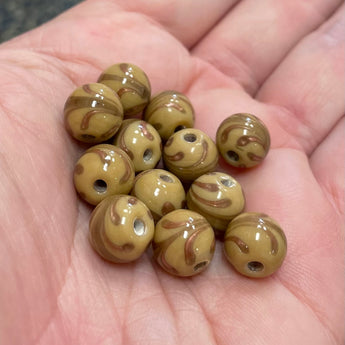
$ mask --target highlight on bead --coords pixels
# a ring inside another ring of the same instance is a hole
[[[131,193],[146,204],[150,210],[155,220],[158,221],[163,216],[177,209],[185,208],[186,202],[186,197],[184,187],[178,178],[170,172],[162,169],[151,169],[143,172],[136,176],[133,188]]]
[[[151,242],[154,234],[154,224],[152,216],[146,205],[135,197],[128,195],[116,195],[108,197],[98,204],[91,215],[89,225],[89,239],[92,246],[98,254],[106,260],[116,263],[124,263],[131,262],[138,259],[145,251],[147,247]]]
[[[184,277],[192,276],[203,272],[208,266],[212,260],[215,248],[215,238],[213,230],[211,226],[203,216],[193,211],[180,209],[169,213],[160,219],[156,226],[153,242],[154,255],[159,265],[167,272],[173,275]]]
[[[148,104],[151,94],[151,87],[150,82],[145,72],[139,66],[129,63],[117,63],[104,70],[98,79],[98,82],[107,85],[119,95],[124,111],[125,118],[131,117],[140,114]]]
[[[64,108],[65,126],[70,135],[76,139],[83,142],[96,144],[106,141],[114,135],[121,125],[124,114],[122,105],[118,96],[112,89],[105,85],[97,83],[91,83],[79,87],[73,91],[66,101]]]
[[[205,217],[219,236],[223,236],[226,229],[231,219],[232,219],[243,211],[245,204],[244,194],[241,186],[238,181],[228,174],[221,172],[211,172],[200,176],[191,185],[187,194],[187,204],[188,208],[199,213]]]
[[[86,149],[75,164],[73,175],[74,186],[80,198],[95,207],[91,215],[89,225],[89,240],[95,251],[104,259],[113,263],[126,263],[139,259],[151,243],[155,259],[165,272],[178,277],[190,277],[205,271],[209,266],[214,254],[216,237],[222,240],[225,255],[230,264],[241,274],[254,278],[266,277],[274,273],[282,264],[286,255],[287,243],[285,235],[278,222],[263,213],[245,212],[245,196],[241,185],[235,178],[223,171],[217,171],[219,155],[231,166],[241,168],[251,168],[261,163],[268,153],[270,146],[270,133],[261,118],[246,112],[234,114],[224,119],[218,126],[215,143],[204,131],[193,128],[196,114],[190,99],[184,94],[176,90],[163,90],[151,97],[151,85],[147,74],[137,65],[127,62],[120,62],[112,65],[103,71],[96,82],[85,84],[75,89],[66,100],[64,108],[65,127],[71,136],[81,142],[94,145]]]
[[[159,93],[152,98],[144,112],[144,117],[159,133],[163,141],[166,141],[171,135],[180,130],[187,128],[192,128],[194,125],[194,109],[188,97],[180,92],[172,90],[168,90]]]
[[[254,115],[246,113],[238,113],[228,117],[218,126],[216,137],[216,141],[219,152],[226,162],[232,166],[242,168],[249,168],[260,164],[266,156],[270,147],[270,136],[267,128],[263,122],[259,118]]]
[[[123,123],[116,135],[113,143],[127,153],[133,162],[136,173],[155,168],[161,158],[162,152],[162,143],[159,134],[153,126],[145,121],[141,120],[128,119],[123,121]]]
[[[200,176],[206,173],[214,170],[218,163],[218,153],[216,145],[208,135],[202,131],[194,128],[186,128],[175,133],[168,139],[163,149],[163,159],[167,169],[179,177],[182,182],[191,182]]]
[[[230,223],[225,233],[224,242],[224,249],[226,257],[236,270],[243,275],[253,278],[261,278],[266,277],[274,273],[282,264],[285,258],[287,249],[287,241],[284,232],[276,220],[263,213],[247,212],[241,214],[233,219]]]
[[[128,194],[133,186],[135,174],[133,163],[127,154],[122,150],[114,145],[106,144],[99,144],[90,148],[80,157],[75,166],[74,173],[74,185],[80,197],[92,205],[96,205],[104,199],[109,196],[117,194]]]

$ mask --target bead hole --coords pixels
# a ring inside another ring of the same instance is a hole
[[[134,231],[137,236],[141,236],[144,235],[146,229],[145,228],[145,224],[143,220],[139,219],[135,219],[134,223],[133,224]]]
[[[187,128],[183,125],[180,125],[176,127],[174,131],[175,133],[181,130]]]
[[[264,269],[264,265],[260,262],[256,261],[252,261],[248,263],[247,266],[250,271],[259,272],[263,270]]]
[[[221,180],[221,182],[224,186],[229,187],[233,186],[234,184],[231,180],[227,179],[223,179],[225,180]]]
[[[104,180],[100,179],[99,179],[95,181],[93,186],[95,191],[99,193],[105,193],[107,190],[107,184]]]
[[[195,134],[191,133],[186,134],[184,136],[184,140],[191,143],[196,141],[197,138]]]
[[[172,183],[174,182],[173,180],[170,176],[166,175],[160,175],[160,179],[168,183]]]
[[[150,160],[151,160],[153,154],[151,149],[146,149],[143,154],[143,160],[146,162]]]
[[[237,161],[235,162],[239,161],[239,156],[236,152],[229,150],[231,151],[227,151],[227,157],[232,161]]]
[[[194,271],[198,271],[204,268],[208,263],[208,261],[203,261],[195,265],[193,269]]]

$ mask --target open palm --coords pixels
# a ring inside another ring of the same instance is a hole
[[[344,292],[343,180],[344,176],[344,8],[339,7],[342,0],[270,0],[156,1],[88,0],[40,28],[3,44],[0,49],[0,196],[1,237],[0,248],[0,344],[121,344],[125,345],[254,344],[339,344],[343,342]],[[279,272],[266,279],[252,280],[235,273],[222,254],[221,243],[217,243],[215,257],[208,270],[199,276],[185,279],[169,276],[153,263],[150,252],[134,264],[112,265],[99,258],[87,241],[88,221],[91,208],[77,198],[72,182],[73,165],[83,149],[70,139],[63,126],[63,104],[76,86],[95,81],[103,69],[116,62],[131,62],[143,68],[149,76],[154,93],[169,89],[186,92],[196,109],[196,126],[214,138],[217,126],[225,117],[237,112],[251,112],[260,117],[271,131],[272,148],[261,166],[240,174],[229,168],[230,173],[242,183],[247,199],[246,211],[266,212],[277,220],[285,230],[288,242],[288,257]]]

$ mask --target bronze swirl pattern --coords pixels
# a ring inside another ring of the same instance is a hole
[[[191,103],[189,99],[183,94],[176,91],[164,91],[152,98],[150,102],[150,108],[146,115],[146,120],[149,120],[157,112],[163,110],[168,110],[163,113],[169,114],[171,108],[181,113],[185,114],[193,108]]]
[[[136,177],[132,191],[132,195],[134,195],[145,203],[149,208],[155,220],[158,221],[163,216],[177,209],[184,208],[185,204],[185,191],[183,186],[179,179],[170,172],[160,169],[151,169],[142,172]]]
[[[205,218],[194,212],[186,210],[178,210],[172,212],[165,216],[157,223],[156,230],[157,234],[154,239],[153,245],[155,258],[162,268],[173,275],[186,276],[190,276],[199,273],[206,268],[212,258],[214,250],[215,242],[213,230]],[[174,260],[171,254],[168,254],[169,250],[175,251]]]
[[[75,166],[74,173],[75,174],[80,175],[84,172],[84,168],[82,164],[78,164]]]
[[[196,180],[194,184],[196,186],[206,191],[211,192],[218,192],[220,188],[219,188],[218,184],[214,183],[205,183],[198,180]],[[214,173],[211,173],[210,176],[214,176]]]
[[[200,176],[213,170],[218,162],[218,152],[215,144],[206,134],[199,130],[186,128],[180,131],[171,136],[165,145],[163,151],[163,158],[167,168],[185,182],[194,180]]]
[[[110,80],[119,82],[122,85],[127,85],[120,88],[116,91],[121,98],[125,93],[129,93],[138,94],[142,98],[146,99],[146,98],[150,97],[150,91],[148,87],[135,76],[130,65],[125,63],[119,64],[119,68],[122,73],[120,75],[116,70],[112,73],[102,73],[99,79],[102,83]],[[123,80],[126,79],[127,83]]]
[[[134,154],[128,147],[126,143],[124,133],[120,133],[120,135],[118,137],[118,145],[123,151],[127,153],[127,154],[131,159],[132,161],[134,158]]]
[[[240,227],[254,228],[259,229],[265,233],[268,237],[270,241],[271,245],[270,251],[272,255],[277,255],[279,248],[279,243],[277,239],[277,236],[281,237],[285,243],[286,242],[286,238],[284,233],[280,227],[280,226],[275,223],[272,219],[265,214],[248,214],[240,218],[234,219],[231,224],[231,228],[234,230]]]
[[[110,208],[110,216],[111,222],[115,225],[119,226],[121,222],[121,218],[118,212],[117,211],[117,204],[119,200],[120,199],[114,199],[114,200]]]
[[[125,155],[121,155],[121,157],[125,167],[125,170],[123,175],[120,179],[120,184],[126,184],[129,180],[133,178],[133,167],[130,160],[127,155],[127,158]]]
[[[109,155],[109,150],[107,150],[102,147],[98,148],[99,147],[92,147],[94,148],[90,148],[87,152],[89,153],[93,153],[97,155],[101,161],[102,164],[105,165],[110,165],[112,161],[112,158],[110,154]]]
[[[144,137],[150,141],[152,141],[154,140],[154,136],[153,135],[149,130],[146,122],[144,121],[140,121],[140,123],[138,127],[142,133]]]
[[[113,89],[120,97],[124,110],[125,116],[132,116],[138,114],[145,108],[149,101],[151,94],[151,88],[149,80],[145,72],[136,65],[125,63],[120,63],[109,67],[99,76],[98,82],[105,84]]]
[[[167,155],[166,153],[165,158],[165,159],[169,161],[174,162],[183,160],[185,156],[183,152],[178,152],[172,155]]]
[[[187,195],[187,206],[191,209],[202,214],[217,232],[225,232],[229,222],[236,216],[243,211],[245,204],[244,194],[240,185],[235,179],[226,173],[216,172],[212,172],[201,176],[192,183]]]
[[[264,159],[268,152],[270,145],[270,135],[264,123],[258,118],[251,114],[241,113],[239,114],[235,114],[230,116],[221,123],[217,131],[217,145],[220,152],[224,159],[231,165],[239,167],[251,167],[257,165]]]
[[[123,263],[127,260],[122,259],[115,254],[118,252],[123,252],[127,253],[134,250],[134,244],[130,242],[120,245],[118,245],[112,242],[107,235],[105,229],[104,215],[104,211],[103,206],[96,208],[90,219],[90,226],[89,239],[94,249],[105,259],[112,262]]]
[[[126,152],[133,162],[136,172],[140,172],[145,170],[154,168],[161,158],[162,152],[161,138],[153,126],[144,121],[131,119],[126,119],[121,127],[114,140],[114,144]]]
[[[84,85],[78,88],[70,95],[65,104],[64,110],[65,120],[65,125],[70,134],[79,140],[87,142],[95,143],[107,140],[116,133],[123,119],[123,108],[119,98],[116,93],[105,85],[95,83]],[[94,122],[90,121],[95,118]]]
[[[232,202],[231,200],[227,198],[214,200],[207,199],[202,197],[195,192],[192,184],[190,192],[192,197],[196,200],[198,201],[198,203],[202,204],[216,208],[228,208],[230,205],[231,207]]]
[[[287,242],[285,234],[278,223],[273,219],[265,214],[250,212],[248,213],[242,213],[231,221],[226,231],[224,241],[224,247],[226,256],[231,264],[241,273],[250,277],[265,277],[275,272],[282,264],[286,255],[287,247]]]
[[[162,227],[169,230],[174,229],[180,229],[179,231],[163,242],[155,244],[156,246],[158,260],[161,260],[162,262],[166,262],[165,255],[167,250],[171,244],[178,238],[185,235],[186,231],[188,232],[188,236],[185,242],[184,247],[184,258],[187,265],[191,265],[195,264],[196,258],[193,248],[194,243],[196,238],[200,233],[208,228],[208,225],[206,221],[202,221],[196,222],[191,230],[188,229],[188,222],[182,222],[178,223],[170,221],[163,224],[162,223]]]
[[[76,164],[74,171],[74,184],[77,191],[83,199],[93,205],[96,205],[107,197],[116,194],[124,194],[129,193],[134,183],[135,172],[133,164],[131,160],[125,152],[116,146],[107,144],[100,144],[90,148],[81,156]]]
[[[168,214],[168,213],[173,211],[175,210],[175,206],[169,201],[166,201],[162,206],[161,210],[161,214],[164,215]]]
[[[121,195],[116,195],[103,200],[94,210],[91,215],[89,226],[89,236],[90,242],[94,249],[106,260],[117,263],[130,262],[139,258],[143,253],[153,237],[154,229],[154,224],[149,211],[145,205],[133,196]],[[137,221],[139,228],[134,227]]]
[[[241,251],[243,253],[249,253],[249,248],[248,244],[245,243],[242,239],[237,236],[233,236],[229,235],[224,238],[225,243],[227,241],[231,241],[235,243]]]
[[[114,147],[110,150],[103,146],[100,147],[102,148],[91,148],[86,152],[93,153],[94,153],[98,155],[102,163],[106,168],[107,169],[112,162],[114,163],[113,155],[112,152],[113,152],[118,155],[118,156],[122,161],[125,167],[123,175],[119,180],[121,185],[122,184],[126,184],[133,174],[133,170],[130,161],[127,156],[122,153],[118,148]]]
[[[171,90],[168,90],[160,93],[153,97],[146,109],[144,115],[145,120],[147,121],[155,127],[161,136],[163,140],[167,140],[174,132],[184,128],[190,128],[194,126],[194,109],[189,99],[183,94],[179,92]]]

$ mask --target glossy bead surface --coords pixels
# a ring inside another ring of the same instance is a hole
[[[164,91],[153,97],[146,108],[144,115],[145,120],[155,127],[163,140],[165,141],[175,132],[184,128],[190,128],[194,126],[194,109],[188,97],[181,93],[176,91]]]
[[[234,267],[238,272],[246,276],[254,278],[259,278],[268,276],[275,272],[282,264],[286,255],[287,247],[287,243],[285,235],[279,224],[276,221],[265,214],[251,212],[249,213],[242,213],[231,221],[226,231],[224,241],[224,248],[227,259]]]
[[[119,63],[111,66],[104,71],[99,77],[98,82],[106,85],[116,91],[120,98],[124,111],[124,115],[128,117],[141,113],[148,103],[151,95],[151,88],[149,80],[144,71],[139,67],[133,64],[125,63]]]
[[[227,163],[235,167],[248,168],[258,165],[266,156],[269,150],[270,144],[270,135],[264,123],[257,117],[251,114],[239,113],[230,116],[221,123],[217,130],[216,141],[220,153]]]
[[[182,184],[176,176],[166,170],[160,169],[151,169],[143,172],[136,177],[132,191],[132,194],[145,203],[150,210],[155,220],[158,221],[163,216],[177,209],[185,208],[185,192]]]
[[[203,174],[214,170],[218,162],[218,153],[216,145],[209,136],[200,130],[192,128],[187,128],[174,133],[168,140],[165,145],[163,151],[163,156],[164,162],[168,170],[169,170],[184,182],[191,182]]]
[[[161,138],[155,128],[145,121],[129,119],[125,120],[123,124],[115,137],[114,144],[126,152],[133,162],[136,172],[138,172],[154,168],[160,160],[162,153],[162,147]]]
[[[79,87],[70,95],[66,101],[64,109],[65,122],[65,126],[68,132],[76,139],[83,142],[92,143],[99,143],[105,141],[114,135],[121,125],[123,117],[123,109],[118,95],[111,89],[105,85],[97,83],[91,83]]]
[[[135,175],[133,163],[126,153],[119,148],[113,145],[104,144],[100,144],[90,148],[81,156],[76,165],[74,171],[74,181],[75,187],[81,198],[93,205],[97,204],[108,196],[118,194],[125,194],[129,193],[133,185]]]
[[[222,172],[211,172],[201,176],[193,182],[187,194],[187,202],[188,208],[201,214],[205,217],[215,230],[224,233],[231,219],[232,219],[244,210],[245,200],[241,185],[231,176]]]
[[[92,212],[89,224],[89,239],[92,246],[100,256],[109,261],[117,263],[124,263],[133,261],[137,259],[142,255],[153,238],[154,232],[154,223],[150,212],[143,202],[132,196],[124,195],[115,195],[104,199]]]
[[[154,256],[161,267],[167,272],[173,275],[182,276],[192,276],[205,270],[208,266],[213,256],[215,247],[215,239],[213,229],[204,217],[197,213],[190,210],[184,210],[180,209],[167,214],[157,223],[153,242]]]

